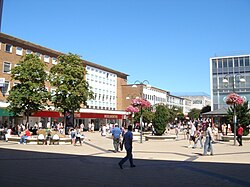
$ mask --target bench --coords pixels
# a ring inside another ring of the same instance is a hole
[[[222,139],[222,141],[227,141],[234,140],[234,136],[229,136],[225,135],[221,137]],[[242,140],[250,140],[250,136],[249,135],[247,136],[242,136]],[[237,139],[237,136],[236,137]]]
[[[175,140],[176,138],[176,136],[174,135],[167,135],[157,136],[151,135],[147,135],[146,137],[145,135],[145,139],[146,141],[153,140],[164,140],[162,141],[169,140]]]
[[[54,144],[55,142],[60,145],[61,144],[71,144],[71,138],[63,137],[65,138],[60,138],[60,139],[53,142]],[[32,136],[27,139],[27,144],[39,144],[40,142],[38,140],[37,136]],[[16,136],[12,136],[8,138],[9,143],[10,142],[14,142],[18,143],[19,142],[21,137]]]

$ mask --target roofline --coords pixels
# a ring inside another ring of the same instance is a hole
[[[22,46],[24,46],[28,49],[30,49],[35,52],[38,48],[39,52],[41,52],[46,53],[44,54],[49,55],[52,57],[56,57],[64,54],[66,54],[61,52],[36,44],[32,43],[28,41],[23,40],[0,32],[0,38],[1,42],[10,43],[16,46]],[[130,75],[123,73],[119,71],[114,70],[92,62],[82,59],[84,64],[86,65],[95,67],[112,73],[117,74],[121,77],[126,77]]]
[[[224,56],[212,57],[209,59],[215,59],[228,58],[241,57],[250,56],[250,54],[246,54],[242,55],[232,55]]]

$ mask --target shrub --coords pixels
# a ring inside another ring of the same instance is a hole
[[[157,135],[161,135],[165,132],[166,126],[167,121],[169,117],[169,115],[168,111],[166,107],[162,105],[158,105],[160,106],[157,106],[155,114],[153,121],[153,123],[155,130],[155,134]]]

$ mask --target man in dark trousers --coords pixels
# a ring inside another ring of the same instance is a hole
[[[239,144],[239,146],[242,146],[242,142],[243,130],[243,126],[242,128],[241,124],[238,125],[237,136],[237,140]]]
[[[124,144],[127,153],[126,157],[125,157],[118,163],[121,169],[123,169],[122,165],[129,159],[130,165],[130,167],[135,167],[135,165],[133,163],[132,147],[133,136],[132,131],[132,126],[130,125],[128,126],[128,130],[124,135],[122,145],[123,146]]]

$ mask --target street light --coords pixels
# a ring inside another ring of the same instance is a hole
[[[234,103],[233,106],[233,115],[234,131],[234,145],[236,145],[236,128],[237,120],[236,107]],[[235,84],[237,76],[239,76],[239,82],[246,82],[245,78],[242,78],[244,77],[240,74],[238,73],[236,74],[232,74],[231,77],[233,77],[232,85],[233,91],[233,93],[237,93],[235,91]],[[229,81],[227,77],[231,76],[228,74],[224,77],[222,82],[224,83],[228,83]]]
[[[151,87],[151,85],[150,85],[148,80],[145,80],[141,82],[141,81],[136,80],[133,85],[132,87],[135,88],[137,87],[137,84],[142,85],[142,88],[140,93],[140,97],[143,98],[143,86],[145,85],[147,89],[150,89]],[[142,113],[143,113],[142,109],[142,106],[140,106],[140,113],[141,111],[140,116],[140,143],[142,143],[142,130],[143,132],[142,123],[142,116],[143,118]]]

